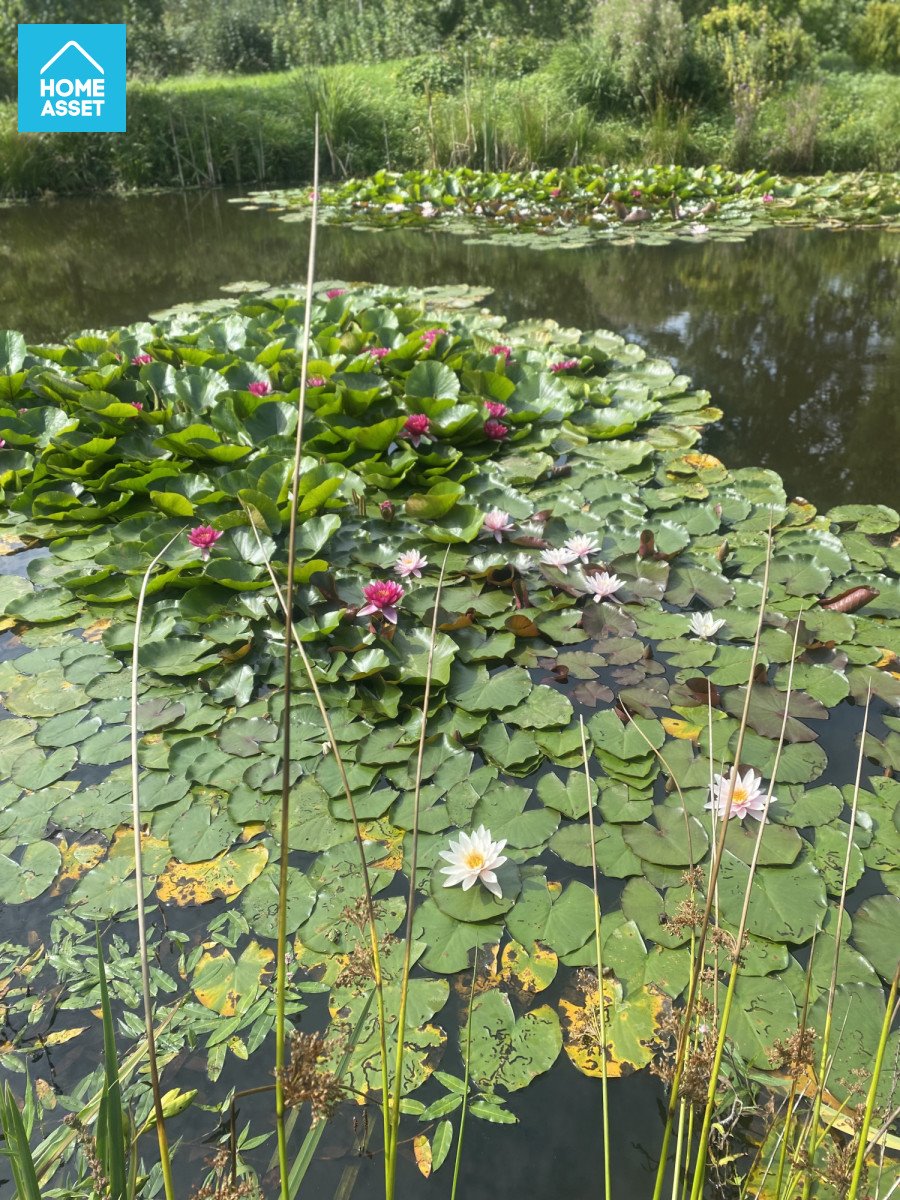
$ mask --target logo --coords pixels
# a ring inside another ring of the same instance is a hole
[[[18,26],[18,131],[23,132],[124,132],[126,128],[126,26],[121,24],[29,24]]]

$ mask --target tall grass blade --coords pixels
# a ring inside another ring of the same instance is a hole
[[[166,1200],[175,1200],[175,1195],[159,1078],[154,1028],[144,901],[138,747],[138,688],[142,617],[149,581],[157,564],[181,534],[172,538],[152,560],[143,576],[136,610],[131,675],[130,725],[130,756],[136,899],[139,949],[141,965],[142,997],[147,1045],[148,1063],[156,1122],[156,1128]]]
[[[309,1168],[326,1127],[326,1121],[313,1123],[305,1136],[299,1152],[292,1165],[289,1177],[289,1194],[292,1200],[297,1196],[304,1177]],[[347,1042],[344,1052],[336,1071],[337,1079],[342,1079],[348,1068],[353,1051],[358,1041],[375,995],[374,989],[369,995],[363,1005],[356,1023]]]
[[[397,1142],[399,1129],[407,1006],[411,963],[417,872],[420,804],[423,768],[432,680],[434,654],[441,596],[449,548],[444,553],[435,595],[426,669],[415,777],[411,851],[410,856],[404,955],[401,975],[399,1008],[397,1028],[397,1046],[390,1120],[391,1134],[386,1200],[393,1200],[396,1181]]]
[[[8,1082],[4,1082],[2,1093],[0,1097],[0,1121],[6,1144],[6,1153],[9,1159],[16,1187],[16,1200],[42,1200],[34,1162],[25,1126],[16,1101]]]
[[[612,1200],[609,1125],[607,1048],[601,929],[601,911],[599,897],[599,880],[594,831],[592,784],[583,718],[579,714],[579,725],[585,781],[591,855],[594,914],[595,953],[597,977],[600,1042],[603,1148],[604,1176],[604,1193],[606,1200]]]
[[[828,1067],[833,1013],[839,966],[842,932],[850,867],[858,810],[858,805],[863,765],[865,757],[865,744],[871,698],[871,685],[867,691],[849,824],[847,834],[847,844],[837,911],[833,962],[824,1022],[820,1063],[809,1136],[808,1157],[809,1164],[802,1193],[803,1200],[810,1200],[816,1151],[821,1141],[819,1128],[823,1095]]]
[[[707,1154],[719,1074],[724,1054],[728,1028],[741,961],[741,949],[745,935],[754,878],[759,860],[760,850],[784,745],[792,693],[793,679],[801,621],[799,613],[795,625],[792,653],[784,702],[784,712],[771,776],[763,809],[758,818],[758,827],[750,863],[724,1004],[720,1017],[716,1048],[708,1085],[707,1095],[696,1158],[691,1200],[700,1200],[706,1171]],[[723,819],[723,824],[729,818],[727,812]]]
[[[287,1150],[283,1074],[285,1069],[286,1023],[288,866],[290,835],[292,659],[293,614],[300,477],[304,429],[306,389],[314,282],[319,189],[319,124],[317,115],[315,123],[312,204],[307,271],[297,427],[291,478],[291,499],[287,557],[286,598],[284,608],[285,630],[283,726],[282,735],[282,779],[279,840],[279,869],[276,978],[275,1080],[276,1120],[281,1195],[283,1200],[289,1200],[288,1187],[290,1172]]]
[[[737,767],[740,763],[748,721],[751,697],[757,666],[767,598],[772,554],[772,527],[770,522],[768,534],[762,594],[752,652],[745,697],[734,755],[735,770],[731,774],[731,780],[710,867],[707,892],[688,989],[688,997],[684,1008],[666,1114],[658,1167],[652,1200],[661,1200],[668,1160],[668,1153],[673,1124],[678,1110],[680,1088],[685,1064],[693,1014],[703,973],[707,935],[737,779]]]
[[[126,1165],[128,1151],[123,1120],[121,1084],[119,1079],[114,1027],[109,997],[99,928],[96,937],[104,1051],[105,1087],[97,1124],[97,1141],[98,1155],[104,1166],[109,1186],[109,1200],[121,1200],[126,1194]]]
[[[464,1068],[464,1087],[460,1118],[460,1125],[458,1135],[450,1200],[456,1200],[460,1170],[468,1105],[470,1075],[471,1051],[472,1018],[477,972],[478,948],[475,948],[469,994],[466,1029],[466,1046]]]
[[[882,1074],[887,1046],[892,1024],[896,1014],[897,999],[900,982],[900,963],[895,971],[888,999],[865,1106],[862,1124],[858,1136],[859,1140],[849,1192],[847,1200],[856,1200],[858,1194],[867,1153],[869,1149],[868,1143],[878,1086]]]

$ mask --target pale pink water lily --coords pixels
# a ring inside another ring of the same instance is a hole
[[[142,353],[132,357],[131,362],[132,365],[146,365],[154,362],[153,358],[150,354]]]
[[[504,441],[509,435],[509,428],[499,421],[492,418],[484,422],[484,432],[485,436],[494,441]]]
[[[766,808],[766,792],[762,785],[762,778],[752,769],[748,769],[743,777],[735,767],[727,776],[716,774],[710,800],[704,807],[709,810],[715,810],[719,818],[724,818],[728,805],[729,795],[734,781],[730,814],[730,818],[742,819],[749,816],[762,821]],[[774,795],[770,803],[776,802]]]
[[[485,407],[492,418],[499,419],[503,417],[510,411],[507,405],[497,401],[486,400]]]
[[[269,381],[253,381],[247,385],[247,390],[252,394],[258,396],[269,395],[272,391],[272,387]]]
[[[390,348],[386,347],[380,347],[374,346],[367,349],[368,354],[375,359],[382,359],[390,353]]]
[[[211,549],[222,536],[222,532],[210,526],[199,526],[189,531],[187,535],[189,543],[195,548],[201,550],[201,557],[204,562],[209,559]]]
[[[445,334],[446,330],[442,328],[431,328],[422,331],[421,336],[423,344],[427,349],[431,349],[437,338]]]
[[[306,387],[310,389],[324,387],[327,381],[324,376],[316,375],[309,375],[306,380]]]
[[[694,236],[702,236],[709,232],[709,226],[702,223],[693,223],[689,228],[690,233]]]
[[[707,639],[713,636],[726,623],[724,619],[715,619],[710,612],[696,613],[691,614],[690,627],[690,633],[699,638]]]
[[[430,201],[426,201],[421,204],[420,212],[423,217],[432,217],[437,213],[437,209]]]
[[[511,521],[510,514],[495,507],[484,515],[483,529],[492,534],[498,543],[503,540],[503,534],[511,532],[515,528],[515,524]]]
[[[428,560],[417,550],[403,552],[397,557],[394,568],[396,573],[402,578],[416,577],[421,578],[423,569],[428,565]]]
[[[7,444],[5,440],[6,439],[0,438],[0,449],[4,449],[5,448]]]
[[[455,842],[451,840],[449,851],[441,851],[440,855],[449,865],[441,868],[441,873],[447,876],[443,887],[462,886],[463,891],[469,891],[478,881],[497,898],[502,898],[502,890],[495,871],[508,860],[501,853],[506,844],[506,839],[493,840],[490,831],[482,825],[470,834],[461,832]]]
[[[550,364],[549,371],[557,373],[579,367],[579,360],[575,358],[571,358]]]
[[[396,624],[398,620],[397,606],[405,594],[403,587],[392,580],[379,581],[375,580],[361,589],[367,604],[358,610],[358,615],[363,616],[370,615],[379,612],[392,624]]]
[[[593,596],[594,601],[598,603],[602,600],[614,595],[623,585],[624,581],[620,579],[614,574],[604,571],[585,576],[584,581],[585,590]]]
[[[421,439],[429,433],[430,423],[429,418],[424,414],[415,413],[408,416],[404,425],[401,436],[408,437],[414,447],[418,448]]]
[[[568,566],[577,560],[577,556],[567,549],[551,549],[541,551],[540,560],[543,565],[554,567],[566,575]]]
[[[330,300],[347,294],[347,289],[343,288],[334,288],[326,290],[325,296]]]
[[[512,347],[504,344],[496,344],[490,348],[490,354],[497,357],[502,357],[508,362],[512,355]]]
[[[573,555],[573,559],[579,559],[583,562],[588,561],[590,554],[598,552],[600,548],[594,537],[589,535],[578,534],[570,537],[564,542],[565,548]]]

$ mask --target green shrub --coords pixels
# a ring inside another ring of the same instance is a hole
[[[856,61],[862,66],[894,72],[900,70],[900,2],[896,0],[878,0],[868,6],[853,27],[850,41],[851,51]]]
[[[412,94],[422,95],[432,93],[452,94],[460,90],[467,79],[479,74],[489,74],[503,80],[516,80],[534,72],[547,60],[547,43],[535,38],[513,38],[480,36],[463,43],[451,42],[439,51],[416,56],[403,64],[397,74],[398,83]]]

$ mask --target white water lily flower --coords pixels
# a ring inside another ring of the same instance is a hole
[[[734,767],[728,776],[714,775],[715,784],[710,801],[705,805],[706,809],[715,809],[719,818],[724,818],[734,777],[734,785],[730,817],[740,819],[749,816],[762,821],[766,806],[766,791],[762,786],[762,778],[752,769],[748,769],[743,776]],[[770,803],[775,803],[777,799],[773,796]]]
[[[725,619],[715,619],[710,612],[696,613],[691,614],[690,632],[698,638],[707,639],[713,636],[725,623]]]
[[[450,851],[441,851],[440,856],[448,862],[449,866],[440,869],[448,877],[444,883],[445,888],[460,885],[467,892],[476,882],[481,882],[495,897],[502,898],[502,891],[495,872],[507,859],[500,853],[506,844],[506,838],[493,842],[490,832],[482,825],[471,834],[460,833],[457,842],[450,841]]]
[[[557,568],[560,572],[567,574],[567,567],[577,559],[577,555],[570,550],[566,549],[548,549],[541,552],[540,561],[545,565]]]
[[[422,571],[428,564],[428,560],[417,549],[401,553],[397,558],[394,567],[395,573],[402,578],[414,577],[421,578]]]
[[[606,570],[598,573],[585,576],[584,581],[585,590],[593,595],[594,601],[598,603],[603,599],[610,597],[623,586],[624,581],[614,574],[610,575]]]
[[[564,544],[565,548],[571,552],[575,557],[583,561],[587,561],[590,555],[599,551],[599,547],[594,537],[589,535],[577,534],[567,539]]]
[[[689,228],[690,233],[694,236],[701,236],[709,232],[709,228],[707,225],[700,223],[693,223]]]

